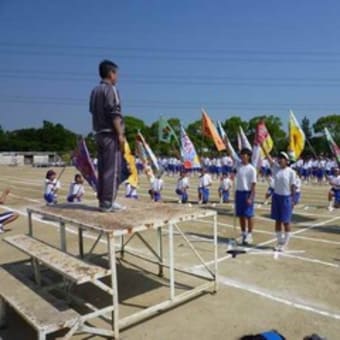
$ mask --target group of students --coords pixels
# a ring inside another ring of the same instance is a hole
[[[60,182],[55,171],[53,170],[48,170],[45,177],[44,194],[44,199],[47,205],[55,205],[58,201],[58,192],[61,186]],[[82,177],[80,174],[76,174],[73,181],[70,183],[69,190],[68,194],[66,198],[67,202],[71,203],[74,202],[81,202],[85,191],[83,183],[84,182]]]
[[[209,202],[210,192],[210,188],[212,185],[212,178],[205,168],[201,168],[200,172],[198,188],[198,204],[205,204]],[[189,190],[190,184],[188,171],[182,170],[177,181],[176,185],[175,192],[178,197],[178,203],[188,203],[189,199]],[[220,177],[220,184],[218,188],[218,192],[220,199],[220,203],[225,203],[229,202],[230,194],[230,190],[232,187],[232,181],[229,174],[225,173]],[[148,192],[150,197],[153,201],[158,202],[162,199],[161,193],[163,189],[164,185],[164,181],[159,174],[158,176],[150,178],[150,188]]]
[[[334,169],[337,168],[337,163],[335,159],[322,156],[315,157],[307,157],[299,160],[290,166],[297,172],[297,173],[302,180],[307,183],[327,183],[328,177],[334,175]],[[217,179],[224,173],[232,173],[235,168],[235,162],[233,158],[227,154],[221,157],[202,157],[200,167],[193,169],[187,170],[191,173],[199,173],[201,167],[205,168],[207,172]],[[183,166],[181,160],[175,157],[158,157],[158,162],[168,176],[175,176],[181,173],[183,169]],[[263,180],[271,175],[271,166],[267,158],[261,160],[258,176]],[[136,157],[136,163],[139,174],[143,172],[143,162]]]

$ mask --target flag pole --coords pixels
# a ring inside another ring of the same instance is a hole
[[[306,136],[306,139],[307,143],[311,150],[315,158],[317,158],[317,154],[316,154],[315,150],[311,144],[308,138]]]

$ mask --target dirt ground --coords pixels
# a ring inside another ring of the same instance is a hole
[[[289,340],[298,340],[311,333],[318,333],[330,340],[340,340],[340,211],[328,212],[327,207],[327,197],[328,185],[303,184],[301,204],[295,208],[293,220],[293,235],[287,251],[276,257],[272,249],[275,244],[272,221],[269,217],[271,207],[262,204],[267,183],[258,182],[254,240],[257,246],[234,258],[227,253],[227,239],[239,237],[239,229],[234,228],[233,210],[232,203],[219,204],[217,194],[218,181],[214,180],[209,207],[218,211],[219,233],[219,289],[216,295],[207,293],[177,307],[122,331],[121,339],[176,340],[193,339],[237,339],[244,334],[261,332],[270,329],[277,329]],[[157,267],[127,255],[118,267],[119,277],[120,302],[123,316],[167,298],[168,288],[159,278],[149,272],[157,273]],[[0,190],[10,187],[12,191],[5,205],[0,210],[13,209],[21,216],[1,238],[27,232],[26,207],[43,205],[42,192],[45,169],[26,167],[0,167]],[[182,223],[183,230],[208,263],[212,258],[212,225],[208,220]],[[35,340],[34,330],[10,310],[8,328],[0,331],[0,337],[4,340]],[[175,235],[175,262],[197,273],[202,273],[203,269],[198,263],[183,239]],[[39,220],[34,222],[37,234],[43,239],[53,244],[58,244],[57,226],[51,222]],[[25,255],[4,242],[0,242],[0,263],[4,264],[26,259]],[[178,204],[174,191],[176,178],[164,176],[165,188],[163,194],[164,201]],[[58,201],[64,201],[75,170],[68,167],[61,179],[62,185]],[[157,208],[157,204],[150,201],[147,194],[148,186],[146,178],[142,176],[139,191],[140,200]],[[192,176],[189,199],[195,205],[198,179]],[[137,240],[133,240],[128,246],[141,253],[148,254],[148,250]],[[85,204],[96,204],[95,194],[86,186]],[[68,247],[76,251],[77,238],[70,229],[68,235]],[[87,334],[77,334],[73,339],[103,339]],[[175,278],[186,284],[194,284],[198,280],[185,278],[179,275]],[[90,287],[79,288],[92,299],[96,292]],[[145,237],[151,242],[156,241],[155,232],[146,232]],[[100,252],[105,249],[102,243],[96,251]],[[48,339],[54,339],[61,334],[52,334]],[[167,232],[163,234],[167,245]]]

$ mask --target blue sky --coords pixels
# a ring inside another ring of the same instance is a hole
[[[340,111],[340,49],[339,45],[340,23],[338,16],[340,5],[338,1],[293,0],[277,1],[262,0],[216,1],[187,0],[175,1],[107,1],[74,0],[38,1],[0,0],[0,123],[6,130],[40,125],[43,119],[62,123],[68,128],[84,134],[91,130],[88,102],[89,91],[98,82],[97,67],[100,60],[106,58],[114,60],[121,68],[119,87],[123,103],[123,112],[143,119],[150,124],[161,115],[180,118],[185,124],[200,118],[200,107],[204,106],[213,119],[225,119],[235,114],[246,120],[258,114],[276,114],[286,123],[289,108],[293,109],[299,119],[306,115],[314,122],[320,116]]]

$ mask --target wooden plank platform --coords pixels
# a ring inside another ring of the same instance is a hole
[[[110,274],[110,270],[87,263],[73,256],[63,252],[38,240],[26,235],[15,235],[4,238],[3,240],[21,251],[34,258],[56,272],[60,274],[64,277],[78,284],[89,282],[106,276]]]
[[[32,326],[41,334],[47,334],[66,328],[72,327],[79,317],[78,313],[68,307],[65,302],[56,299],[49,294],[40,290],[39,293],[33,285],[20,280],[2,268],[0,268],[0,295],[5,301],[9,305]]]
[[[29,209],[28,210],[56,220],[72,223],[73,225],[84,226],[88,229],[95,229],[98,231],[111,232],[117,235],[124,233],[130,233],[143,230],[167,225],[170,223],[178,223],[216,215],[216,211],[185,205],[166,203],[155,203],[153,202],[147,203],[129,199],[120,199],[120,202],[128,208],[122,211],[107,213],[100,212],[96,206],[80,204],[60,204],[53,206],[43,206],[39,208]]]

